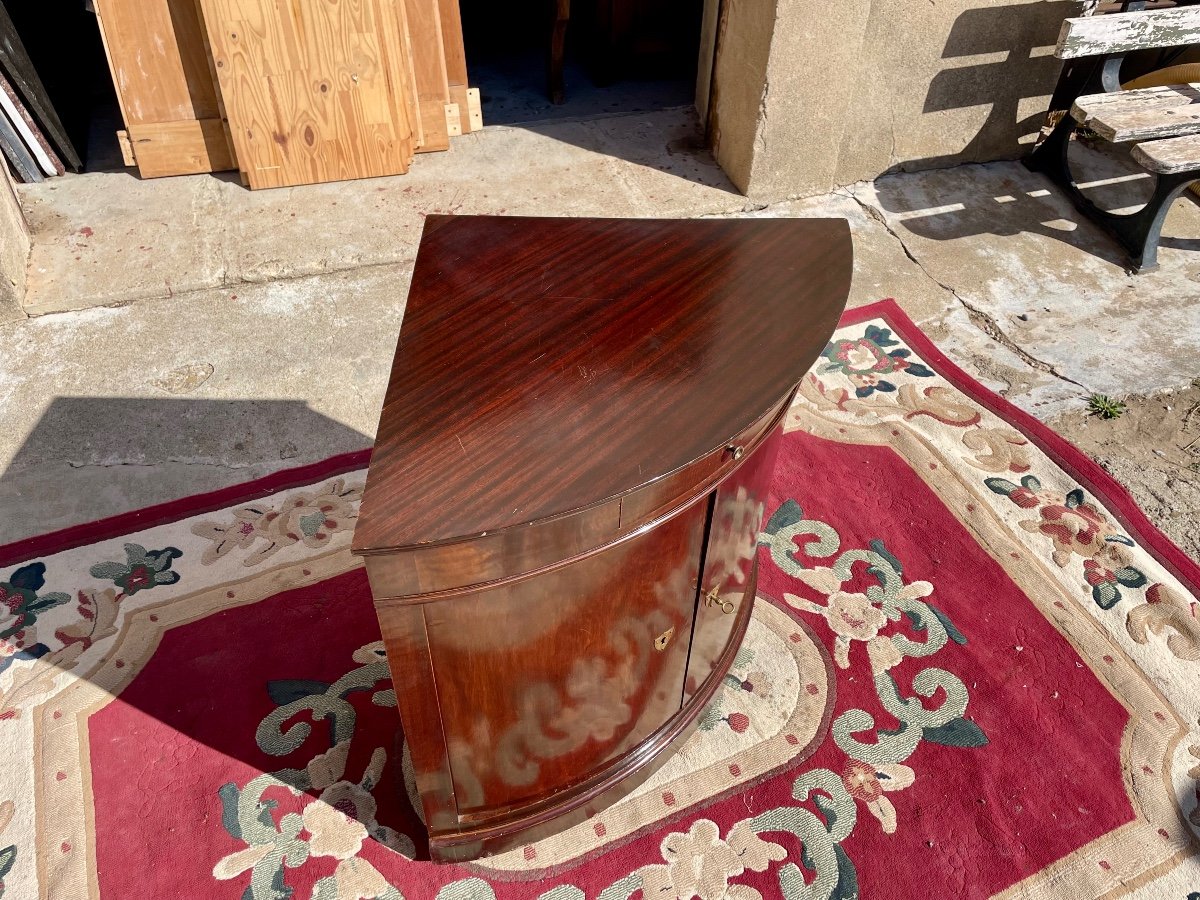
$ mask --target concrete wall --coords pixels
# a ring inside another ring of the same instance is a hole
[[[1051,54],[1063,18],[1078,14],[1081,4],[1066,0],[721,0],[710,134],[717,159],[738,187],[757,201],[809,195],[899,169],[910,170],[1013,157],[1022,153],[1019,138],[1036,134],[1061,65]]]
[[[20,306],[25,290],[26,267],[30,248],[29,233],[6,164],[0,158],[0,323],[22,315]]]

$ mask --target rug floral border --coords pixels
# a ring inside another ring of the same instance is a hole
[[[1114,895],[1137,890],[1195,853],[1200,822],[1200,731],[1200,693],[1187,687],[1200,681],[1200,621],[1195,617],[1200,569],[1147,520],[1126,491],[1092,461],[1036,420],[980,386],[943,355],[892,301],[885,300],[846,315],[823,357],[804,380],[784,427],[802,430],[832,441],[890,447],[939,495],[949,511],[970,531],[1072,645],[1131,715],[1121,749],[1126,792],[1139,817],[1003,892],[1004,897],[1060,896],[1065,884],[1072,892]],[[1167,696],[1154,681],[1171,687]],[[1025,551],[1012,551],[1014,539]]]

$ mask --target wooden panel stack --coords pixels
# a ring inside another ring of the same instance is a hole
[[[136,165],[143,177],[238,169],[251,189],[406,173],[415,152],[449,149],[449,137],[482,127],[477,93],[468,90],[458,0],[328,0],[319,4],[282,4],[267,0],[94,0],[126,127],[120,136],[127,164]]]
[[[0,166],[7,160],[18,180],[25,182],[39,182],[45,177],[61,175],[68,169],[79,171],[81,162],[19,36],[2,0],[0,0]]]

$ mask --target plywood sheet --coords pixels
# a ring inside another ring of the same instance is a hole
[[[406,173],[413,151],[413,133],[403,92],[409,89],[409,66],[404,58],[399,0],[326,0],[320,3],[287,4],[264,0],[199,0],[239,167],[252,189]]]

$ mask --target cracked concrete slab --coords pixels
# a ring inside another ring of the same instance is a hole
[[[1028,356],[978,321],[948,286],[938,281],[910,254],[877,208],[863,201],[858,187],[822,197],[779,203],[746,215],[757,217],[828,216],[847,218],[854,238],[854,272],[848,306],[854,307],[890,296],[944,348],[952,348],[955,358],[985,385],[1021,405],[1035,407],[1041,404],[1077,404],[1079,389],[1032,364]]]
[[[641,216],[681,216],[738,210],[747,205],[705,150],[695,110],[679,109],[585,121],[559,121],[523,127],[494,127],[455,139],[449,152],[417,155],[408,175],[261,191],[246,190],[233,172],[141,181],[127,171],[63,177],[21,189],[35,239],[25,311],[32,315],[167,296],[223,285],[284,279],[361,267],[411,262],[426,213]]]
[[[1060,413],[1091,392],[1115,394],[1168,389],[1189,382],[1200,370],[1200,262],[1193,251],[1200,236],[1200,210],[1191,202],[1177,202],[1168,215],[1159,270],[1138,275],[1127,274],[1120,250],[1103,232],[1079,216],[1062,192],[1018,163],[996,163],[880,178],[873,184],[855,185],[854,195],[877,210],[914,260],[933,278],[950,289],[967,312],[969,321],[1034,370],[1050,377],[1025,394],[1009,397],[1042,416]],[[948,350],[964,353],[959,339],[970,332],[947,328]]]

